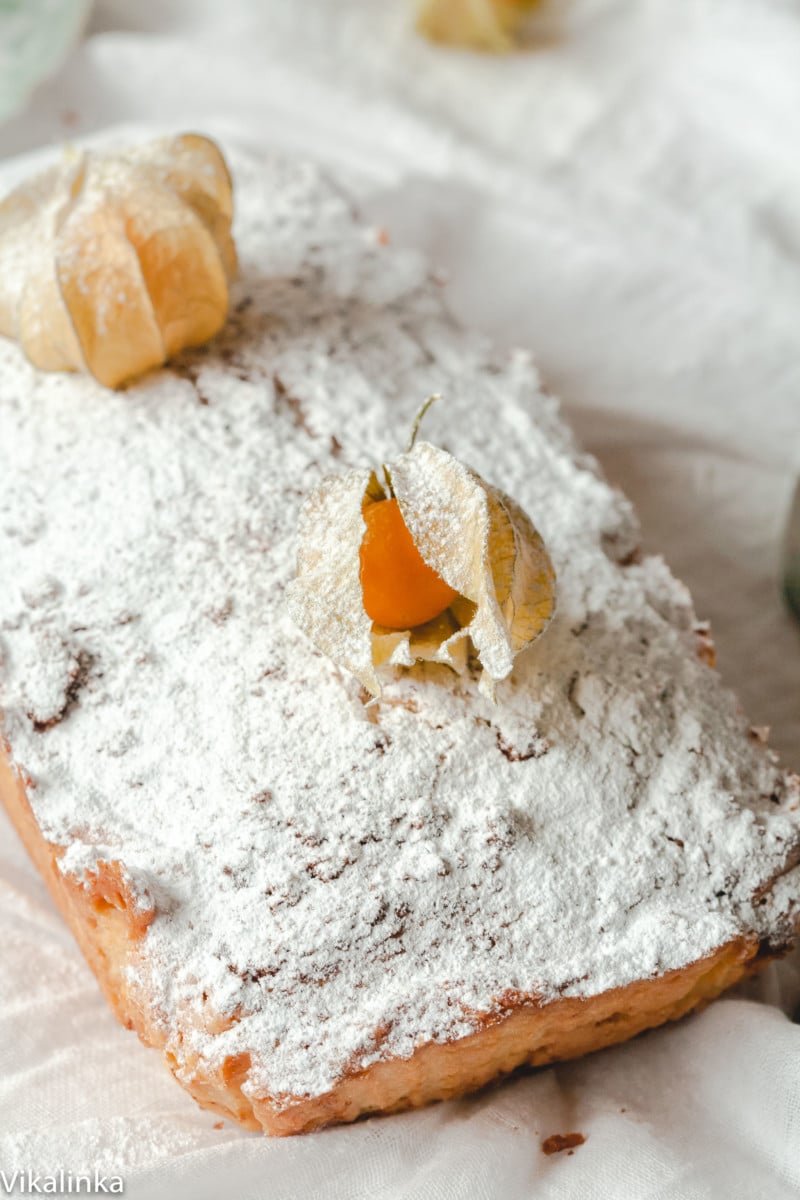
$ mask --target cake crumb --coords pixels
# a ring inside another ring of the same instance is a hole
[[[586,1136],[579,1132],[572,1132],[564,1134],[554,1134],[545,1139],[542,1143],[542,1150],[545,1155],[549,1156],[566,1150],[568,1155],[572,1155],[576,1147],[584,1144],[586,1140]]]

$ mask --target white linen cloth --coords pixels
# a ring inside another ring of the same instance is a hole
[[[699,614],[712,620],[723,674],[790,767],[800,769],[800,635],[780,606],[777,577],[781,529],[800,456],[800,158],[800,8],[787,0],[638,0],[576,0],[544,9],[532,49],[501,60],[429,47],[410,32],[406,0],[228,0],[224,5],[205,0],[108,0],[97,5],[88,38],[24,113],[0,130],[0,155],[7,157],[122,122],[206,130],[255,145],[309,154],[331,167],[395,241],[421,246],[449,272],[451,303],[465,320],[508,343],[530,345],[582,438],[639,506],[647,548],[661,551],[693,590]],[[134,1037],[117,1026],[4,816],[0,821],[0,1171],[120,1173],[133,1200],[160,1198],[486,1200],[779,1200],[800,1195],[800,1025],[800,958],[797,954],[697,1017],[583,1061],[550,1068],[468,1099],[298,1139],[268,1141],[201,1112]],[[543,1138],[574,1130],[588,1138],[571,1156],[542,1154]],[[29,167],[26,160],[0,165],[0,186]]]

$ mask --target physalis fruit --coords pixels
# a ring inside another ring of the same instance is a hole
[[[383,465],[383,481],[367,467],[324,478],[307,497],[299,517],[296,579],[289,585],[288,602],[293,619],[321,651],[354,675],[374,698],[382,694],[379,670],[386,665],[411,667],[417,661],[443,662],[459,672],[466,668],[470,643],[483,670],[480,687],[489,694],[511,672],[515,656],[541,635],[555,609],[555,573],[543,539],[518,504],[444,450],[415,438],[426,405],[418,416],[408,449]]]

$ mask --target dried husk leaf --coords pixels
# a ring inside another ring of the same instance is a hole
[[[136,252],[167,359],[185,347],[202,344],[215,334],[224,322],[228,306],[228,289],[225,271],[212,235],[191,206],[164,186],[152,186],[143,195],[129,192],[119,201],[127,237]]]
[[[425,442],[418,442],[411,451],[395,459],[389,468],[393,490],[405,522],[423,559],[463,598],[452,607],[460,619],[460,629],[440,646],[437,662],[452,654],[454,641],[469,636],[483,669],[482,688],[491,693],[492,683],[503,679],[512,671],[514,657],[538,637],[551,619],[555,606],[555,573],[543,542],[532,523],[515,502],[483,481],[479,475],[443,450]]]
[[[417,28],[425,36],[434,41],[502,53],[513,47],[513,37],[527,12],[538,0],[417,0]]]
[[[17,189],[0,206],[0,333],[17,338],[33,363],[42,369],[85,369],[107,386],[115,386],[165,360],[181,349],[205,342],[223,326],[228,309],[228,283],[237,265],[231,233],[232,193],[230,177],[220,150],[207,139],[192,134],[162,139],[126,153],[77,155]]]
[[[39,359],[55,358],[55,369],[81,366],[80,352],[64,309],[52,323],[54,332],[53,347],[48,346],[47,329],[48,321],[34,313],[35,298],[40,290],[46,298],[43,307],[50,309],[60,304],[52,246],[53,238],[82,183],[85,166],[85,156],[71,157],[18,187],[0,203],[0,334],[23,340],[20,330],[24,322],[35,352],[28,356],[39,366]]]
[[[381,689],[372,655],[372,623],[364,608],[360,575],[360,547],[366,528],[362,513],[365,497],[371,494],[382,497],[375,475],[368,470],[353,470],[326,479],[309,495],[301,511],[298,528],[297,575],[287,592],[289,610],[295,622],[321,651],[352,673],[373,696],[379,696]]]
[[[209,139],[196,134],[183,134],[169,142],[165,141],[156,146],[155,151],[138,151],[141,156],[149,159],[150,170],[160,175],[162,182],[191,207],[210,232],[218,249],[228,279],[234,278],[237,267],[236,251],[231,232],[233,213],[233,184],[225,159],[217,145]]]
[[[127,237],[123,216],[116,205],[108,204],[87,209],[76,208],[69,216],[67,234],[55,259],[57,280],[66,310],[76,334],[86,369],[103,385],[113,387],[131,376],[158,365],[166,359],[164,345],[145,282],[136,249]]]
[[[31,363],[41,371],[77,371],[83,367],[83,354],[75,329],[64,302],[57,276],[55,259],[42,259],[29,274],[18,308],[18,322],[19,338]]]
[[[422,558],[460,595],[443,614],[422,626],[404,632],[373,625],[363,607],[359,552],[366,526],[361,509],[388,496],[373,473],[356,471],[324,480],[307,500],[299,522],[298,574],[289,593],[292,617],[322,651],[354,674],[373,697],[382,694],[377,669],[384,665],[411,667],[417,661],[443,662],[460,673],[466,667],[470,642],[483,669],[481,689],[493,696],[494,683],[510,674],[515,656],[539,637],[555,612],[555,574],[542,539],[520,506],[444,451],[423,441],[385,466],[387,479]]]

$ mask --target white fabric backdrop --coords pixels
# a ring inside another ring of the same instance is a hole
[[[332,167],[396,241],[422,246],[449,271],[452,307],[503,342],[531,345],[582,437],[639,505],[648,547],[662,550],[714,625],[722,672],[791,767],[800,768],[800,635],[780,608],[777,579],[780,533],[800,452],[800,158],[800,6],[790,0],[626,0],[576,0],[544,10],[535,50],[500,60],[432,49],[409,33],[405,0],[252,0],[141,0],[98,3],[87,39],[23,115],[0,129],[3,158],[121,121],[207,129],[252,144],[307,152]],[[202,1113],[130,1034],[117,1027],[6,821],[0,818],[0,1170],[100,1169],[125,1175],[130,1197],[263,1198],[576,1198],[587,1200],[777,1200],[800,1195],[800,1028],[788,1019],[800,1007],[800,956],[696,1018],[586,1061],[547,1070],[461,1102],[284,1142],[269,1142]],[[577,1129],[589,1138],[571,1157],[542,1155],[542,1138]]]

